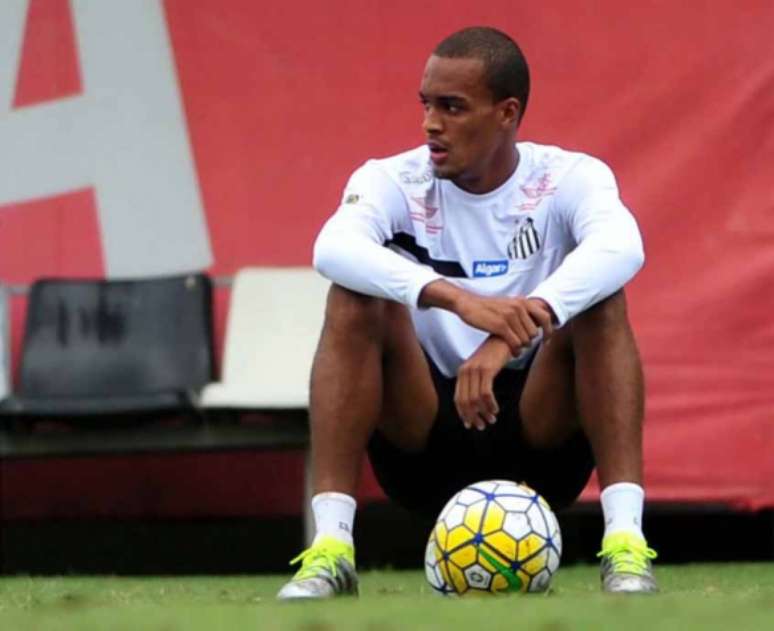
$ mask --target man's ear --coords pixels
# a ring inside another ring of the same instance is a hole
[[[522,110],[520,100],[515,97],[509,97],[502,102],[502,121],[507,126],[514,124],[518,124],[520,118],[521,110]]]

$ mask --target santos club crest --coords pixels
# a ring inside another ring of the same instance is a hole
[[[518,228],[515,235],[508,246],[507,252],[510,259],[526,259],[539,250],[541,246],[540,237],[534,223],[533,219],[528,217],[523,223],[518,224]]]

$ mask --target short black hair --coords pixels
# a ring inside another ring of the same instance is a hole
[[[437,57],[454,58],[475,58],[483,60],[487,85],[495,100],[499,101],[511,97],[517,98],[521,104],[520,121],[523,116],[528,101],[530,86],[530,76],[526,59],[521,50],[514,40],[503,32],[491,27],[476,26],[463,29],[452,34],[440,42],[433,52]]]

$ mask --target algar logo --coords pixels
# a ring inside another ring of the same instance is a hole
[[[508,260],[501,260],[473,261],[473,277],[488,277],[504,275],[508,270]]]

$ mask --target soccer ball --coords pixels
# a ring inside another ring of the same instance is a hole
[[[526,592],[541,592],[546,590],[559,565],[562,545],[560,529],[556,518],[545,500],[530,487],[510,481],[495,480],[474,483],[452,497],[441,512],[428,540],[425,558],[426,577],[433,590],[444,595],[461,595],[473,593]]]

